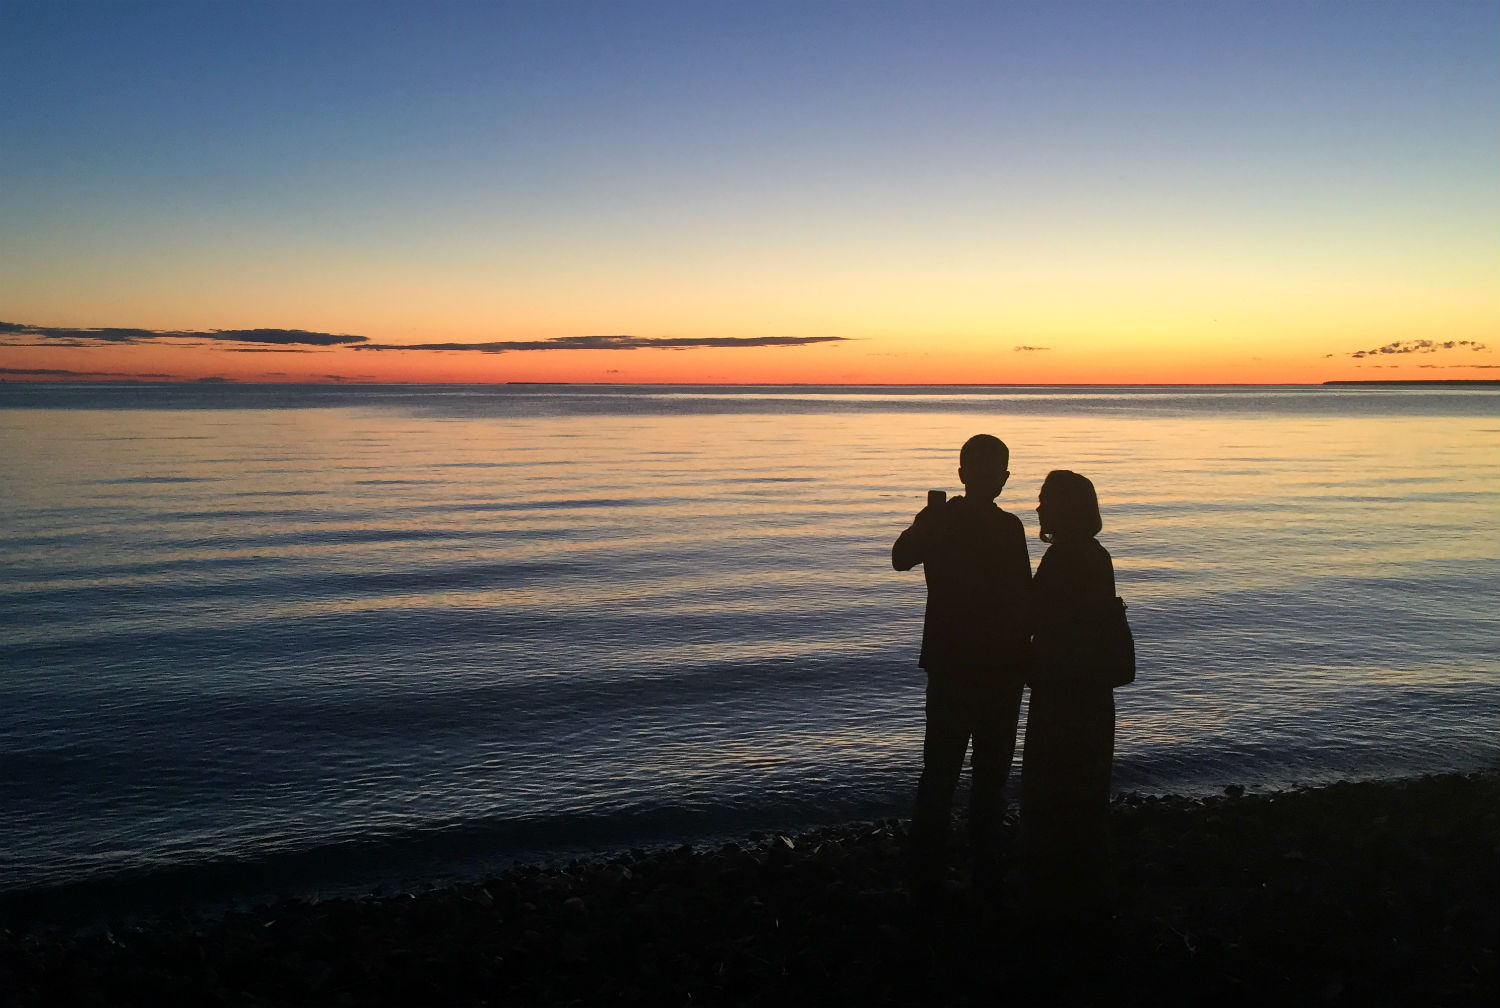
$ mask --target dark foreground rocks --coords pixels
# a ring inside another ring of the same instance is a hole
[[[1493,773],[1335,785],[1313,790],[1199,800],[1129,796],[1116,803],[1113,820],[1121,910],[1112,936],[1038,932],[1019,919],[1005,891],[984,897],[970,889],[961,860],[934,906],[916,906],[901,883],[902,824],[892,821],[712,849],[641,852],[611,860],[518,869],[468,885],[396,898],[289,902],[234,914],[206,925],[164,924],[73,936],[0,933],[0,1004],[413,1004],[490,1005],[1115,1004],[1496,1004],[1500,903],[1500,777]]]

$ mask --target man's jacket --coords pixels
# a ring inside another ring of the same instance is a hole
[[[920,661],[924,669],[956,667],[990,667],[1024,672],[1029,654],[1031,570],[1024,529],[1019,519],[989,502],[974,503],[960,495],[926,512],[900,536],[893,548],[893,562],[899,570],[921,563],[923,567],[928,593]]]

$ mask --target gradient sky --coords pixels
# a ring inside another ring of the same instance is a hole
[[[0,379],[146,376],[286,380],[906,382],[1312,382],[1340,378],[1500,378],[1500,2],[725,3],[27,3],[0,1]]]

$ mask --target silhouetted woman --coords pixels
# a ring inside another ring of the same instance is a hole
[[[1041,540],[1050,544],[1033,579],[1035,660],[1025,734],[1022,773],[1021,822],[1023,900],[1038,921],[1104,928],[1114,908],[1108,817],[1115,724],[1113,690],[1098,669],[1093,631],[1099,617],[1116,597],[1111,557],[1095,538],[1103,526],[1093,483],[1076,472],[1051,471],[1041,489],[1038,511]]]

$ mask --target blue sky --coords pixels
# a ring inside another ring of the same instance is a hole
[[[1105,311],[1125,319],[1123,340],[1152,326],[1122,288],[1147,289],[1165,313],[1161,331],[1179,333],[1204,320],[1175,301],[1187,283],[1243,307],[1235,338],[1273,323],[1247,299],[1287,296],[1322,312],[1295,277],[1324,267],[1335,291],[1388,288],[1391,277],[1426,277],[1408,296],[1454,314],[1452,334],[1472,337],[1498,317],[1478,284],[1496,266],[1500,3],[637,4],[5,3],[0,8],[0,55],[7,69],[0,210],[0,319],[53,326],[313,327],[398,341],[633,333],[828,331],[863,340],[951,340],[960,357],[984,341],[1079,332],[1080,347],[1102,347]],[[1100,317],[1048,320],[1031,304],[1011,316],[985,295],[984,270],[1007,292],[1036,270],[1033,287],[1100,291]],[[1329,347],[1362,327],[1353,320],[1324,326]]]

